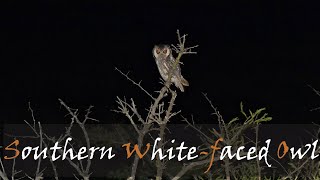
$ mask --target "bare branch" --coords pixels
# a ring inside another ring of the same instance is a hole
[[[89,136],[85,127],[85,121],[89,119],[89,115],[91,111],[92,106],[91,106],[87,109],[87,113],[84,120],[81,122],[78,117],[77,114],[78,110],[74,110],[68,106],[60,99],[59,100],[61,105],[64,106],[67,111],[68,111],[72,118],[71,119],[75,120],[77,124],[78,124],[81,129],[85,139],[86,144],[86,148],[89,149],[90,149],[91,145],[90,141]],[[87,158],[87,162],[86,166],[85,171],[80,171],[79,175],[81,175],[84,179],[89,177],[89,172],[91,165],[91,159],[89,158]],[[69,163],[72,162],[70,159]]]
[[[210,159],[206,159],[204,160],[198,161],[190,163],[189,165],[185,166],[178,172],[176,176],[171,179],[173,180],[177,180],[181,178],[186,172],[194,168],[194,167],[206,164],[210,162]],[[217,161],[216,159],[215,161]]]
[[[196,131],[202,136],[205,137],[206,141],[210,142],[210,141],[213,139],[208,136],[202,131],[197,127],[195,126],[194,122],[191,123],[187,120],[188,119],[182,116],[183,120],[182,121],[187,123],[188,127],[189,126]],[[193,122],[193,117],[192,120]],[[220,135],[219,137],[221,137]]]
[[[319,97],[320,95],[320,91],[317,90],[310,85],[308,85]]]
[[[129,106],[128,102],[127,104],[124,98],[124,100],[120,99],[117,95],[117,102],[119,106],[117,107],[121,110],[119,112],[123,113],[129,120],[132,125],[138,134],[140,134],[141,133],[139,129],[135,123],[133,119],[133,115],[131,115],[130,116],[129,111],[127,107]]]
[[[0,177],[4,180],[9,180],[9,179],[6,174],[5,169],[2,162],[1,157],[0,160],[0,166],[1,164]]]
[[[165,118],[164,119],[164,123],[167,123],[173,115],[172,114],[171,112],[173,108],[175,100],[177,96],[176,92],[171,90],[171,98],[169,104],[169,106],[166,112]]]
[[[137,86],[143,91],[153,100],[155,100],[155,98],[146,90],[141,86],[141,81],[138,83],[137,83],[128,76],[128,74],[124,74],[122,71],[115,67],[115,70],[119,72],[120,74],[124,76],[135,85]]]
[[[117,68],[114,69],[124,76],[131,82],[135,85],[139,87],[142,91],[152,98],[153,102],[147,110],[148,112],[147,116],[144,120],[139,113],[133,99],[131,99],[131,104],[127,103],[125,99],[121,99],[117,96],[118,110],[114,110],[114,112],[121,113],[127,117],[134,128],[139,135],[138,138],[138,145],[140,148],[143,143],[143,140],[146,133],[151,131],[157,129],[157,128],[151,128],[153,123],[157,123],[161,128],[158,128],[160,136],[163,141],[165,135],[166,125],[173,116],[177,115],[181,111],[172,112],[175,100],[177,95],[176,92],[171,90],[170,88],[173,72],[177,67],[181,63],[180,60],[183,54],[192,54],[196,53],[192,51],[196,46],[186,48],[185,45],[187,35],[181,36],[179,30],[177,30],[178,42],[180,43],[176,46],[172,45],[172,49],[178,54],[172,67],[169,71],[167,81],[162,83],[163,87],[157,92],[158,94],[157,98],[155,98],[147,91],[141,86],[141,81],[138,83],[130,78],[129,76],[121,71]],[[136,155],[132,166],[131,175],[128,179],[134,180],[136,175],[137,166],[140,158]],[[163,171],[162,171],[165,167],[165,163],[158,160],[156,161],[157,171],[157,179],[161,179]],[[168,108],[165,108],[165,104],[162,100],[167,96],[169,91],[171,92],[171,98],[169,102]],[[137,126],[133,118],[135,115],[142,124],[142,128],[140,130]],[[162,147],[161,142],[158,144]],[[161,117],[164,115],[164,118]]]
[[[36,180],[41,179],[43,179],[42,175],[43,176],[42,170],[40,173],[41,159],[43,158],[39,158],[37,166],[37,169],[35,174],[35,178]],[[43,134],[42,127],[40,123],[41,122],[38,122],[39,130],[40,145],[39,146],[40,151],[44,150],[43,149]]]

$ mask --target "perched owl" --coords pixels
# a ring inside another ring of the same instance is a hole
[[[175,59],[172,54],[172,51],[169,45],[156,45],[153,49],[153,55],[155,59],[157,66],[161,76],[164,80],[165,81],[167,81],[169,74],[169,73],[173,67],[175,62]],[[187,80],[182,77],[181,73],[180,64],[178,64],[175,69],[172,73],[171,82],[173,82],[177,88],[179,88],[183,93],[184,91],[184,86],[189,86],[189,84]]]

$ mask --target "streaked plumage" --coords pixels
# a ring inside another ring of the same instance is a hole
[[[175,62],[175,59],[172,54],[172,51],[169,45],[156,45],[153,49],[153,55],[155,59],[159,72],[164,81],[167,81],[169,74],[169,73],[173,67]],[[189,84],[187,80],[185,80],[181,74],[181,71],[180,64],[178,64],[172,73],[171,82],[173,82],[177,88],[179,88],[183,93],[184,91],[184,86],[189,86]]]

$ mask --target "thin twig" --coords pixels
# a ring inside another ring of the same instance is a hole
[[[124,73],[116,67],[115,66],[115,70],[119,72],[120,74],[124,76],[135,85],[137,86],[143,91],[153,100],[155,100],[155,98],[146,90],[141,86],[141,81],[138,83],[137,83],[128,76],[128,72],[127,74]]]

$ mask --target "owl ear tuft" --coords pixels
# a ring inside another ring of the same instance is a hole
[[[165,50],[164,48],[163,53],[167,55],[168,50],[166,48]]]

